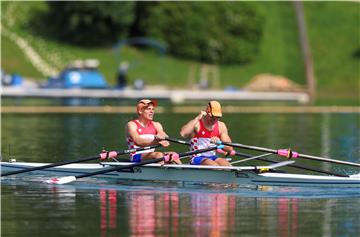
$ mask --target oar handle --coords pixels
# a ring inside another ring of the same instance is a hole
[[[177,139],[168,137],[165,137],[165,140],[172,142],[174,142],[180,144],[186,145],[189,146],[191,145],[190,142]]]

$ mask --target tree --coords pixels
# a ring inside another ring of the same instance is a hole
[[[114,43],[121,37],[125,37],[129,34],[130,28],[134,20],[134,2],[104,2],[76,1],[72,2],[68,1],[49,1],[50,26],[55,27],[57,36],[61,40],[83,46],[89,46],[108,45]]]
[[[244,2],[166,2],[148,3],[144,2],[142,9],[146,9],[148,17],[139,19],[139,32],[145,32],[146,36],[158,39],[166,43],[171,53],[177,56],[199,60],[208,63],[246,63],[252,61],[256,55],[258,50],[262,34],[264,22],[264,18],[256,9],[252,3]]]

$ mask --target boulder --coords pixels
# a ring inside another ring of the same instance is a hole
[[[244,90],[253,91],[276,91],[297,92],[304,91],[304,88],[300,85],[294,82],[283,76],[268,74],[258,74],[250,80],[250,81],[246,86],[245,84]]]

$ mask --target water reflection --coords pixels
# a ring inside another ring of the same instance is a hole
[[[129,204],[130,209],[129,210],[129,222],[130,226],[131,236],[139,236],[143,235],[150,236],[154,236],[156,226],[155,205],[155,197],[145,192],[140,195],[137,195],[131,198]]]
[[[114,235],[109,235],[107,234],[107,230],[113,230],[117,228],[117,192],[116,190],[111,190],[101,189],[99,190],[100,206],[100,221],[101,237],[109,236],[113,236]]]
[[[298,235],[297,231],[298,227],[298,200],[296,199],[281,198],[277,201],[278,215],[278,236],[281,237],[296,236]]]
[[[198,194],[194,193],[196,194],[191,194],[191,205],[192,221],[193,236],[211,236],[215,237],[224,236],[226,232],[232,233],[235,226],[235,209],[236,205],[235,201],[235,197],[228,196],[225,194],[212,194],[208,195],[204,194]]]
[[[317,233],[320,229],[327,233],[338,230],[330,224],[334,221],[331,207],[339,204],[342,200],[326,199],[314,203],[296,198],[277,198],[273,199],[241,197],[222,193],[172,193],[154,192],[150,190],[130,192],[123,197],[118,191],[102,189],[99,190],[101,219],[100,224],[102,236],[115,236],[107,233],[116,231],[119,216],[124,215],[128,217],[127,222],[129,236],[195,236],[208,236],[215,237],[248,233],[257,233],[261,236],[297,237],[304,231],[304,221],[311,222],[309,233]],[[347,223],[352,225],[348,231],[357,232],[360,227],[359,223],[355,223],[357,216],[356,211],[348,216]],[[301,209],[301,203],[311,206],[320,213],[315,215]],[[119,202],[126,202],[125,214],[118,211]],[[327,214],[324,219],[322,213]],[[118,228],[117,233],[121,233]],[[252,222],[248,220],[257,220]],[[359,200],[355,201],[359,204]]]
[[[116,185],[84,186],[67,186],[35,185],[23,182],[24,184],[12,184],[6,183],[2,185],[2,229],[4,236],[21,236],[25,233],[40,237],[46,236],[50,231],[62,234],[86,236],[167,236],[236,236],[245,234],[254,236],[300,236],[304,234],[311,236],[348,236],[349,232],[357,236],[360,232],[359,216],[360,208],[360,198],[350,195],[345,198],[303,198],[291,197],[291,193],[298,192],[294,188],[246,190],[238,189],[236,193],[229,192],[225,189],[210,189],[208,193],[201,189],[195,189],[184,192],[172,191],[160,188],[140,187],[114,188]],[[278,192],[277,197],[267,197],[269,192]],[[51,226],[47,224],[51,217]],[[332,190],[324,189],[324,193]],[[38,226],[47,226],[42,229]],[[251,193],[258,196],[250,196]]]

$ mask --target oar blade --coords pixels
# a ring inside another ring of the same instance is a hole
[[[67,177],[55,178],[49,179],[43,182],[50,184],[66,184],[72,182],[76,180],[76,177],[74,176],[65,176]]]
[[[356,174],[355,174],[348,176],[352,178],[356,178],[360,179],[360,173]]]
[[[271,169],[279,168],[280,167],[287,166],[291,164],[295,163],[295,161],[285,161],[277,163],[276,163],[272,165],[267,166]]]

